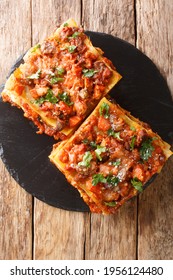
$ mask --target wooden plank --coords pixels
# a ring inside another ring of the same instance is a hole
[[[105,32],[106,33],[111,34],[127,41],[133,44],[135,43],[134,12],[134,0],[116,0],[114,1],[110,0],[106,1],[102,0],[96,1],[92,0],[88,1],[87,0],[83,0],[83,8],[82,21],[84,25],[86,30]]]
[[[85,228],[84,224],[85,218],[85,214],[61,210],[47,205],[38,200],[35,200],[35,207],[34,211],[35,215],[34,226],[34,259],[84,259],[84,254]],[[32,23],[33,44],[43,39],[54,31],[56,26],[67,20],[68,18],[73,17],[80,25],[81,13],[81,1],[70,0],[72,1],[65,0],[57,1],[40,1],[32,0]],[[43,5],[45,9],[42,9]]]
[[[0,206],[1,204],[0,213],[0,227],[1,231],[0,238],[0,259],[32,259],[32,197],[22,189],[17,184],[11,177],[6,170],[1,160],[0,162]],[[0,35],[1,39],[0,50],[1,55],[0,66],[1,77],[0,78],[0,83],[5,82],[5,78],[11,66],[17,57],[30,47],[30,42],[31,34],[30,29],[31,23],[30,0],[24,1],[21,0],[17,1],[0,0],[0,7],[1,18],[0,25]],[[23,7],[23,11],[21,14],[21,7]]]
[[[84,257],[85,227],[85,213],[73,212],[57,209],[46,204],[36,199],[35,202],[35,219],[34,223],[35,227],[34,253],[34,259],[54,259],[59,260],[68,259],[72,260],[81,259],[85,258]]]
[[[86,235],[86,252],[85,259],[136,259],[136,199],[131,200],[123,207],[118,211],[116,215],[109,216],[109,217],[97,215],[91,215],[91,219],[88,219]],[[83,15],[82,19],[84,24],[85,29],[109,33],[117,36],[123,39],[127,40],[131,43],[135,44],[134,15],[134,2],[130,0],[103,1],[105,0],[95,1],[91,1],[83,0]]]
[[[138,259],[173,259],[173,225],[172,221],[173,213],[173,168],[172,170],[173,159],[171,158],[155,181],[141,196],[139,202],[139,227],[138,232],[139,236],[138,249]],[[173,82],[172,78],[173,72],[173,62],[172,58],[173,52],[173,40],[172,42],[173,34],[173,1],[171,0],[164,1],[160,0],[157,1],[153,0],[143,1],[137,0],[136,12],[137,16],[137,46],[154,61],[167,81],[173,95]]]

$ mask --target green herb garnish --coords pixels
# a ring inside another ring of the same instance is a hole
[[[65,102],[66,104],[70,106],[73,105],[73,102],[71,102],[70,97],[67,92],[62,92],[64,93],[60,93],[58,96],[60,99],[61,100]]]
[[[94,176],[93,174],[92,181],[92,185],[95,186],[99,183],[106,183],[106,178],[103,178],[105,177],[101,174],[95,174]]]
[[[107,132],[107,134],[110,136],[114,136],[112,137],[116,138],[120,140],[124,140],[120,137],[120,132],[116,132],[112,129],[109,129]]]
[[[106,177],[106,181],[108,185],[114,186],[118,186],[117,185],[119,182],[119,178],[113,175],[110,175]]]
[[[43,96],[35,101],[35,103],[39,104],[40,105],[46,101],[51,102],[49,103],[56,104],[58,102],[58,98],[54,95],[52,90],[50,89],[48,89],[47,94],[44,96]]]
[[[131,140],[130,145],[130,150],[133,150],[135,145],[136,140],[136,136],[134,135]]]
[[[113,161],[109,162],[109,165],[118,166],[120,165],[121,161],[120,159],[115,160],[117,161]]]
[[[36,45],[32,48],[31,53],[35,52],[37,49],[41,47],[41,46],[42,45],[38,44]]]
[[[151,138],[150,138],[146,139],[146,140],[142,142],[140,150],[139,149],[141,159],[144,159],[142,160],[147,161],[152,155],[152,151],[153,153],[154,148],[152,144],[153,139]]]
[[[92,69],[83,69],[82,71],[84,75],[84,76],[89,78],[95,76],[93,75],[99,71]]]
[[[136,128],[134,126],[130,126],[130,130],[135,131],[136,131]]]
[[[99,109],[99,113],[100,115],[106,117],[104,118],[109,118],[109,105],[107,103],[103,102],[100,107]]]
[[[99,160],[99,161],[103,161],[102,160],[101,154],[105,152],[106,152],[106,147],[98,146],[97,145],[97,150],[96,148],[95,153],[97,157]]]
[[[107,206],[112,207],[116,206],[117,203],[115,201],[107,202],[106,201],[103,203]]]
[[[97,148],[97,144],[93,141],[89,141],[88,139],[85,139],[81,141],[85,144],[91,145],[89,146],[93,149],[96,149]]]
[[[131,182],[131,183],[135,189],[141,192],[143,191],[142,185],[143,185],[141,181],[137,178],[136,177],[132,179]]]
[[[59,82],[62,82],[64,79],[63,78],[54,76],[54,77],[51,78],[50,82],[51,84],[55,84]]]
[[[65,73],[65,69],[63,68],[57,67],[56,70],[58,74],[59,75],[63,75]]]
[[[77,31],[73,33],[71,37],[74,38],[78,37],[80,33],[81,32],[77,32]]]
[[[91,152],[89,151],[85,152],[85,153],[83,157],[83,160],[77,164],[79,165],[77,166],[90,167],[90,163],[93,157],[92,156]]]
[[[78,46],[72,45],[71,44],[68,48],[69,53],[73,53],[77,47]]]
[[[68,25],[68,23],[64,23],[63,27],[67,27]]]
[[[117,186],[117,185],[119,182],[119,178],[113,175],[108,175],[110,176],[105,177],[101,174],[98,173],[98,174],[93,175],[92,185],[94,186],[98,184],[98,183],[102,183],[107,184],[113,186]]]
[[[38,71],[35,73],[29,76],[28,75],[28,79],[39,79],[41,74],[41,70],[39,68]]]

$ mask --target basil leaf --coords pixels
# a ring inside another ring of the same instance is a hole
[[[38,71],[35,73],[29,76],[28,75],[28,79],[39,79],[41,74],[41,70],[39,68]]]
[[[37,49],[41,47],[41,46],[42,45],[38,44],[36,45],[32,48],[31,53],[34,53]]]
[[[134,135],[131,140],[130,145],[130,150],[133,150],[135,145],[136,140],[136,136]]]
[[[93,174],[92,181],[92,185],[95,186],[99,183],[106,183],[106,180],[102,174],[95,174],[94,176]]]
[[[139,149],[141,160],[142,158],[145,162],[146,161],[152,156],[152,151],[153,153],[154,148],[152,144],[153,139],[152,138],[148,138],[148,139],[142,142],[140,150]]]
[[[95,76],[93,75],[99,71],[92,69],[83,69],[82,71],[84,75],[84,76],[89,78]]]
[[[85,153],[83,157],[83,160],[77,164],[79,165],[78,166],[90,167],[90,163],[93,157],[92,156],[91,152],[89,151],[85,152]]]
[[[141,192],[143,191],[142,185],[143,185],[141,181],[137,178],[136,177],[132,179],[131,182],[131,183],[135,189]]]
[[[112,129],[109,129],[107,132],[107,134],[110,136],[114,136],[112,137],[116,138],[120,140],[124,140],[120,137],[120,132],[116,132]]]
[[[103,203],[107,206],[112,207],[116,206],[117,203],[115,201],[107,202],[106,201]]]
[[[51,84],[55,84],[59,82],[62,82],[64,79],[60,77],[52,77],[50,81]]]
[[[104,118],[109,118],[109,105],[107,103],[103,102],[100,107],[99,109],[99,113],[100,115],[106,117]]]
[[[68,25],[68,23],[64,23],[63,27],[67,27]]]
[[[103,161],[102,160],[101,154],[105,152],[106,152],[106,147],[98,146],[97,145],[97,150],[96,148],[95,153],[97,157],[99,160],[99,161]]]
[[[68,47],[68,49],[69,53],[73,53],[77,47],[78,46],[72,45]]]
[[[46,95],[41,97],[42,98],[37,99],[35,102],[40,105],[41,104],[45,102],[46,101],[47,101],[53,104],[56,104],[58,101],[57,97],[54,95],[52,90],[50,89],[48,89],[48,91]]]
[[[60,100],[64,101],[67,105],[71,106],[73,103],[72,101],[71,103],[70,97],[67,92],[62,92],[64,93],[61,93],[57,96],[61,99]]]

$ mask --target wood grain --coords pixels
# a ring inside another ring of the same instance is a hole
[[[54,208],[43,203],[35,199],[35,207],[34,211],[35,215],[34,226],[34,259],[84,259],[84,249],[85,225],[84,227],[85,215],[82,213],[70,212]],[[75,19],[80,25],[81,15],[81,1],[69,0],[53,1],[38,1],[32,0],[32,32],[33,44],[34,44],[43,39],[54,31],[57,26],[71,17]],[[43,5],[45,9],[42,9]]]
[[[139,239],[138,246],[138,259],[173,259],[173,225],[172,221],[173,213],[173,159],[171,158],[166,165],[161,173],[152,185],[140,196],[139,205],[139,217],[138,224],[139,222],[138,239]],[[169,0],[165,1],[160,0],[156,1],[152,0],[143,1],[137,0],[136,12],[137,18],[137,46],[149,56],[156,64],[167,81],[173,96],[173,82],[172,78],[173,70],[173,9],[173,1]]]
[[[0,259],[32,259],[32,200],[31,196],[21,189],[8,173],[5,168],[2,162],[0,160],[0,227],[1,231],[0,236]],[[1,71],[0,83],[5,82],[5,78],[12,64],[24,51],[30,47],[31,37],[31,17],[30,2],[29,0],[25,1],[20,0],[18,1],[14,1],[0,0],[0,12],[1,16],[0,27],[1,36],[0,49],[1,56],[0,63],[0,73]],[[23,9],[22,14],[20,11],[22,5]]]
[[[69,259],[84,259],[84,253],[85,231],[85,214],[77,212],[73,212],[57,209],[47,205],[36,199],[35,202],[35,218],[34,223],[35,227],[34,252],[34,259],[54,259],[58,260]]]
[[[106,1],[102,0],[97,1],[93,0],[87,1],[88,0],[83,0],[83,6],[82,21],[84,25],[86,30],[97,31],[103,32],[117,36],[122,39],[126,40],[134,45],[135,41],[135,30],[134,21],[135,17],[134,12],[134,0],[120,0],[112,1],[110,0]]]
[[[88,220],[87,227],[88,225],[86,236],[86,259],[136,259],[136,199],[128,203],[114,216],[109,217],[97,215],[91,215],[90,222]],[[102,0],[98,1],[89,1],[83,0],[83,15],[82,20],[85,29],[98,31],[102,32],[106,32],[110,34],[115,35],[123,39],[127,40],[131,43],[135,44],[134,15],[134,10],[133,1],[128,0],[118,1],[106,1]]]

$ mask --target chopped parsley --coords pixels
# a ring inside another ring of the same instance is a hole
[[[107,184],[113,186],[118,186],[116,185],[120,182],[119,181],[118,177],[114,176],[115,175],[110,175],[106,177],[105,178],[102,174],[98,173],[98,174],[93,175],[92,180],[92,185],[94,186],[98,184],[98,183],[102,183]]]
[[[29,76],[28,75],[28,79],[39,79],[41,74],[41,70],[39,68],[38,71],[35,73]]]
[[[97,144],[93,141],[92,141],[88,144],[94,149],[98,148],[97,147]]]
[[[46,101],[51,102],[49,103],[56,104],[58,102],[58,98],[56,97],[51,89],[48,89],[47,94],[44,96],[43,96],[35,101],[36,103],[40,105]]]
[[[85,153],[83,157],[83,160],[77,164],[79,165],[77,166],[90,167],[90,163],[93,157],[92,156],[91,152],[89,151],[85,152]]]
[[[142,185],[143,185],[141,181],[137,178],[136,177],[132,179],[131,182],[131,183],[135,189],[141,192],[143,191]]]
[[[65,73],[65,69],[63,68],[57,67],[56,70],[58,74],[59,75],[63,75]]]
[[[106,177],[105,179],[103,175],[98,173],[98,174],[93,175],[92,180],[92,185],[95,186],[99,183],[106,183]]]
[[[55,76],[51,78],[50,82],[51,84],[55,84],[59,82],[62,82],[64,79],[61,77],[57,77]]]
[[[77,31],[73,33],[71,37],[74,38],[78,37],[80,34],[80,32],[77,32]]]
[[[154,148],[152,144],[153,139],[151,138],[150,138],[146,139],[146,140],[142,142],[139,152],[140,152],[140,155],[141,159],[144,159],[142,160],[147,161],[152,155],[152,151],[153,153]]]
[[[89,146],[93,149],[96,149],[97,148],[97,144],[93,141],[89,141],[88,139],[84,139],[82,142],[85,144],[91,145]]]
[[[84,143],[85,144],[89,144],[89,140],[87,138],[81,141]]]
[[[130,145],[130,150],[133,150],[135,146],[136,138],[136,136],[134,135],[131,140]]]
[[[105,200],[104,204],[107,206],[112,207],[116,206],[117,203],[114,201],[106,202]]]
[[[120,140],[124,140],[120,137],[120,132],[116,132],[112,129],[109,129],[107,132],[107,134],[110,136],[114,136],[112,137],[116,138]]]
[[[97,145],[97,150],[96,148],[95,153],[97,157],[99,160],[99,161],[103,161],[102,160],[101,154],[105,152],[106,152],[106,147],[98,146]]]
[[[38,44],[36,45],[32,48],[31,53],[35,52],[37,49],[41,47],[41,46],[42,45]]]
[[[113,175],[108,175],[110,176],[107,176],[106,180],[107,184],[113,186],[117,186],[117,185],[119,182],[119,178]]]
[[[106,117],[104,118],[109,118],[109,105],[107,103],[103,102],[100,107],[99,109],[99,113],[100,115]]]
[[[63,27],[67,27],[68,25],[67,21],[66,23],[64,23]]]
[[[132,131],[136,131],[136,128],[135,127],[131,125],[130,128]]]
[[[120,165],[121,161],[121,159],[116,159],[118,160],[109,162],[109,165],[118,166]]]
[[[78,46],[72,45],[71,44],[68,48],[69,53],[73,53],[77,47]]]
[[[84,76],[89,78],[95,76],[93,75],[99,71],[92,69],[83,69],[82,71],[84,75]]]
[[[65,102],[66,104],[70,106],[73,105],[73,102],[71,102],[70,97],[67,92],[62,92],[64,93],[60,93],[58,96],[60,99],[61,100]]]

